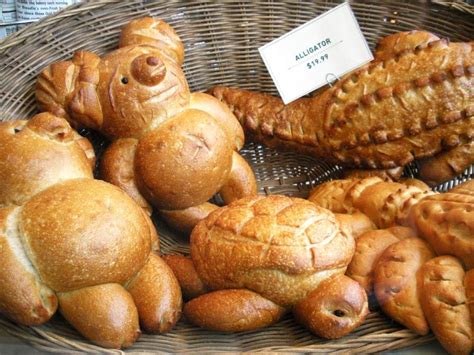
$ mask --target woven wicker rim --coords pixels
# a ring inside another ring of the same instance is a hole
[[[336,5],[340,1],[305,2],[291,1],[269,2],[235,1],[214,2],[210,1],[184,1],[156,2],[108,0],[74,5],[23,29],[0,42],[0,70],[4,83],[0,89],[0,120],[28,117],[36,112],[33,91],[35,79],[40,70],[51,62],[69,58],[76,49],[90,49],[102,54],[115,48],[119,28],[131,19],[149,15],[165,18],[177,31],[185,43],[187,56],[184,67],[192,91],[204,90],[216,84],[220,84],[276,93],[272,82],[258,55],[256,48]],[[432,341],[432,335],[422,337],[396,324],[378,312],[373,312],[362,326],[349,336],[333,341],[325,341],[312,335],[288,317],[274,326],[258,331],[233,334],[224,334],[198,329],[182,321],[172,332],[161,336],[143,335],[129,351],[204,352],[218,351],[233,352],[241,351],[330,352],[376,352],[414,346]],[[351,3],[360,25],[372,48],[377,38],[393,32],[421,27],[458,40],[468,40],[474,31],[473,19],[474,7],[459,1],[435,1],[428,3],[416,3],[408,1],[367,1]],[[241,153],[251,164],[256,174],[260,191],[267,194],[276,193],[305,197],[311,187],[328,179],[340,177],[342,169],[337,166],[327,165],[313,158],[286,152],[278,152],[249,142]],[[88,342],[58,316],[50,322],[40,327],[22,327],[0,317],[0,327],[15,336],[32,344],[40,350],[63,353],[82,351],[91,352],[117,353],[121,351],[103,349]],[[167,253],[189,253],[187,240],[171,231],[159,221],[155,220],[160,231],[163,250]],[[438,191],[444,191],[474,176],[474,167],[472,166],[459,177],[437,187]],[[107,144],[99,134],[84,132],[93,142],[99,154]],[[406,176],[417,176],[417,165],[412,163],[405,171]]]

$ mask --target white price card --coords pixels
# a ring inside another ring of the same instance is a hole
[[[341,76],[372,60],[373,56],[361,31],[354,15],[347,1],[273,41],[259,48],[260,54],[285,104],[297,99]]]

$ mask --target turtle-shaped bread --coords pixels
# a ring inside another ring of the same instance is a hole
[[[189,301],[184,307],[186,318],[199,326],[222,331],[243,331],[266,326],[278,320],[288,310],[294,310],[297,318],[317,334],[329,338],[336,338],[348,333],[364,320],[368,310],[365,291],[354,281],[343,275],[354,253],[354,238],[343,231],[333,213],[303,199],[274,195],[243,198],[213,212],[196,226],[191,235],[191,262],[180,256],[166,256],[165,260],[175,272],[185,293],[189,298],[189,289],[196,289],[196,280],[202,280],[201,289],[191,293],[200,296]]]

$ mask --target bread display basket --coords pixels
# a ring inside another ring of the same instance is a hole
[[[0,73],[3,80],[0,89],[0,120],[24,119],[37,112],[34,90],[37,75],[50,63],[70,58],[77,50],[89,50],[101,55],[116,48],[121,27],[131,20],[145,16],[161,17],[176,30],[185,45],[184,71],[192,91],[204,91],[216,85],[228,86],[277,94],[274,84],[258,52],[258,48],[339,4],[341,1],[319,0],[315,1],[115,1],[87,2],[74,5],[10,36],[0,43]],[[376,352],[411,347],[433,341],[433,335],[420,336],[389,319],[375,308],[362,326],[349,335],[337,340],[324,340],[313,335],[288,316],[273,326],[261,330],[230,334],[208,331],[193,326],[182,319],[171,332],[161,335],[144,334],[127,352],[207,352],[214,351],[237,352],[246,351],[325,352]],[[474,34],[474,6],[458,1],[383,1],[368,0],[350,2],[364,36],[372,49],[380,38],[398,31],[424,29],[455,41],[471,41]],[[342,177],[343,168],[297,153],[277,151],[249,141],[241,151],[254,170],[258,182],[259,194],[282,194],[305,197],[313,186],[327,180]],[[0,315],[0,328],[42,351],[65,353],[81,351],[119,353],[123,351],[104,349],[87,341],[59,316],[42,326],[26,327],[18,325]],[[173,232],[159,218],[154,219],[161,238],[162,251],[166,254],[189,254],[188,238]],[[474,176],[473,165],[456,178],[435,187],[435,191],[445,191]],[[85,131],[80,132],[92,141],[99,157],[108,143],[98,133]],[[418,169],[416,162],[405,167],[404,176],[417,177]]]

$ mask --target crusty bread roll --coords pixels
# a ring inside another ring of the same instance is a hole
[[[374,287],[376,296],[379,303],[385,313],[398,322],[411,329],[421,335],[425,335],[430,331],[420,303],[420,291],[418,287],[419,269],[425,262],[435,257],[435,255],[430,246],[423,240],[416,238],[406,238],[391,245],[386,249],[380,257],[375,269],[374,278]]]
[[[294,305],[316,287],[320,281],[334,274],[343,274],[354,252],[354,239],[339,229],[339,223],[330,211],[323,209],[308,201],[284,196],[273,195],[268,197],[256,196],[242,199],[215,211],[197,225],[191,235],[191,254],[195,268],[204,283],[213,289],[234,288],[247,288],[284,307]]]
[[[113,185],[93,179],[76,179],[57,184],[34,196],[23,206],[19,219],[19,227],[22,232],[23,244],[31,261],[44,283],[56,291],[68,291],[104,283],[123,283],[129,279],[143,267],[150,252],[150,242],[149,227],[141,210],[126,194]]]
[[[218,125],[214,123],[214,119],[204,111],[193,109],[189,109],[163,123],[159,129],[151,131],[139,141],[136,152],[135,161],[136,182],[141,193],[155,206],[161,209],[182,209],[197,205],[205,202],[221,189],[228,177],[231,170],[233,147],[228,144],[225,131]]]
[[[112,283],[88,287],[74,291],[62,293],[58,293],[61,312],[65,319],[71,324],[83,335],[100,346],[114,348],[123,348],[131,346],[140,335],[137,309],[131,296],[121,285]]]
[[[211,292],[193,299],[185,304],[184,309],[184,313],[187,319],[194,324],[206,329],[228,332],[233,332],[253,330],[260,328],[265,327],[278,321],[285,312],[284,308],[278,305],[256,293],[245,289],[227,289]]]
[[[468,354],[472,353],[473,347],[473,338],[471,321],[469,308],[466,302],[466,291],[464,287],[464,283],[465,273],[462,265],[457,258],[450,256],[441,256],[430,260],[425,263],[420,270],[421,294],[420,298],[423,311],[432,331],[435,335],[437,339],[450,354]]]
[[[424,182],[418,179],[412,178],[401,178],[398,182],[407,186],[414,186],[422,190],[422,191],[429,192],[431,191],[431,188]]]
[[[422,190],[415,186],[408,186],[397,183],[380,182],[367,187],[361,193],[358,199],[354,201],[354,207],[364,213],[380,228],[386,228],[396,224],[404,224],[411,207],[423,198],[433,193]]]
[[[344,275],[336,275],[321,282],[317,288],[295,306],[294,311],[297,320],[304,325],[312,332],[319,336],[329,339],[335,339],[346,335],[363,323],[369,311],[368,306],[367,295],[357,282]]]
[[[181,287],[182,293],[184,298],[188,300],[199,296],[204,294],[209,291],[206,286],[202,281],[196,271],[191,258],[180,255],[164,255],[163,259],[168,265],[171,269],[175,275]]]
[[[35,194],[59,182],[76,178],[93,178],[91,162],[94,158],[92,150],[87,148],[87,142],[86,138],[79,139],[66,120],[47,113],[42,113],[33,117],[28,121],[22,120],[3,122],[0,126],[0,206],[15,205],[21,205]]]
[[[463,183],[456,186],[448,192],[461,194],[465,195],[469,195],[474,196],[474,179],[470,179],[472,180],[468,180]]]
[[[317,186],[311,190],[308,199],[309,201],[313,202],[322,207],[330,210],[335,213],[348,213],[353,212],[346,209],[344,202],[345,197],[348,190],[360,180],[346,179],[341,180],[333,180],[322,184]]]
[[[346,275],[357,281],[365,290],[367,294],[371,294],[373,290],[373,280],[375,268],[380,257],[387,247],[403,239],[416,236],[415,232],[410,228],[400,226],[386,229],[382,229],[369,231],[361,235],[356,241],[356,247],[354,255],[347,269]]]
[[[450,180],[454,178],[461,173],[471,165],[474,163],[474,141],[471,142],[463,144],[462,143],[458,146],[452,149],[430,158],[423,159],[418,162],[420,178],[427,182],[430,186],[434,186]]]
[[[232,158],[232,168],[227,181],[218,192],[225,204],[228,204],[246,196],[257,195],[257,185],[254,174],[252,169],[245,159],[234,151]]]
[[[188,234],[191,232],[197,223],[209,215],[210,213],[218,208],[218,206],[208,202],[206,202],[201,204],[194,206],[181,210],[160,210],[160,214],[167,224],[178,231]]]
[[[344,171],[344,179],[362,179],[370,177],[378,177],[385,181],[398,181],[403,173],[403,167],[397,167],[390,169],[350,169]]]
[[[20,208],[9,207],[0,209],[0,313],[4,314],[16,322],[25,325],[37,325],[48,321],[55,312],[57,308],[57,299],[53,291],[44,284],[42,282],[23,249],[21,239],[16,226],[17,219],[20,212]]]
[[[109,146],[102,156],[100,167],[100,174],[102,179],[115,185],[123,190],[139,205],[143,208],[149,216],[152,212],[152,208],[139,191],[135,183],[134,160],[138,140],[134,138],[124,138],[115,141]]]
[[[153,333],[163,333],[169,331],[177,322],[181,316],[182,300],[181,292],[179,284],[169,266],[157,255],[151,253],[146,264],[131,281],[127,283],[127,289],[133,297],[140,319],[140,324],[146,332]]]
[[[351,235],[357,240],[358,237],[364,233],[370,230],[374,230],[376,228],[374,224],[365,214],[358,212],[351,214],[340,214],[336,213],[335,215],[340,224],[341,229],[345,229],[346,233]]]
[[[389,36],[385,37],[378,41],[375,53],[375,60],[386,60],[406,50],[414,49],[418,46],[424,46],[433,41],[439,40],[439,37],[429,32],[425,31],[414,30],[414,31],[403,32],[395,33]]]
[[[441,194],[427,197],[411,209],[410,218],[410,222],[417,231],[420,236],[428,241],[438,255],[443,255],[447,254],[456,256],[462,260],[467,269],[474,268],[474,196],[469,194],[451,193],[449,192]],[[466,187],[460,187],[458,191],[466,188],[474,185],[470,185]]]

